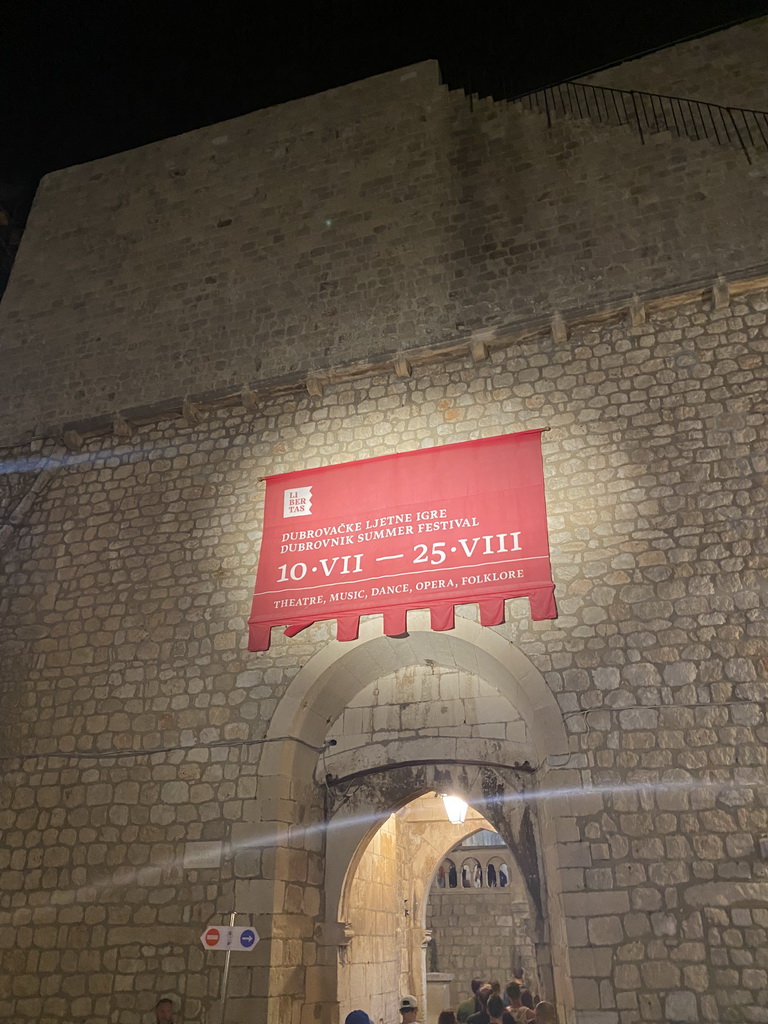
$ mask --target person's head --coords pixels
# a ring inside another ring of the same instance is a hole
[[[439,1015],[437,1024],[456,1024],[456,1017],[454,1011],[450,1009],[442,1010]]]
[[[514,1008],[518,1008],[522,1005],[520,999],[521,989],[520,984],[516,981],[512,981],[507,986],[506,992],[510,1004]]]
[[[173,1001],[168,998],[162,998],[156,1003],[155,1010],[156,1021],[165,1024],[174,1020],[175,1009]]]
[[[546,1001],[539,1001],[535,1008],[535,1020],[536,1024],[557,1024],[557,1014],[554,1006],[550,1003]]]
[[[472,993],[476,996],[479,989],[483,986],[484,982],[481,978],[474,978],[471,982],[471,989]]]
[[[416,1021],[418,1009],[417,999],[411,995],[407,995],[401,998],[399,1009],[402,1018],[403,1024],[409,1024]]]
[[[372,1024],[370,1017],[364,1010],[354,1010],[349,1013],[345,1019],[345,1024]]]
[[[489,983],[493,994],[499,994],[500,996],[501,990],[501,985],[500,981],[496,980],[494,981],[490,981]]]
[[[489,997],[487,1003],[486,1011],[491,1020],[495,1022],[501,1020],[505,1008],[502,998],[496,993],[492,993]]]
[[[521,988],[521,993],[520,997],[522,1005],[530,1009],[534,1008],[533,998],[531,993],[526,987]]]
[[[476,994],[476,998],[482,1009],[486,1009],[489,996],[493,993],[490,984],[483,984]]]

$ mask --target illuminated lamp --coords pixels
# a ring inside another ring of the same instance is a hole
[[[468,807],[467,803],[460,798],[453,795],[442,794],[445,810],[450,823],[456,825],[464,823]]]

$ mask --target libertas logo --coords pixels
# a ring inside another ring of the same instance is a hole
[[[301,516],[309,516],[312,512],[311,504],[312,492],[312,485],[304,487],[296,488],[289,488],[284,491],[284,505],[283,518]]]

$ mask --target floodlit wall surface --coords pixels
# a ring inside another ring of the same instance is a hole
[[[533,808],[533,834],[504,834],[540,890],[546,926],[536,939],[565,1024],[768,1021],[766,574],[766,366],[768,293],[747,269],[764,258],[764,167],[724,150],[658,138],[643,148],[624,131],[560,122],[549,134],[537,115],[466,101],[439,88],[433,65],[419,65],[411,78],[394,74],[52,177],[44,183],[3,308],[3,436],[9,440],[45,425],[249,380],[330,366],[571,305],[603,307],[616,295],[690,285],[686,303],[621,311],[602,322],[510,341],[473,360],[465,349],[417,366],[407,379],[385,371],[326,386],[323,395],[265,393],[253,408],[218,407],[196,424],[173,416],[66,451],[53,440],[24,442],[3,453],[0,616],[0,1018],[20,1021],[143,1024],[160,994],[175,998],[189,1024],[216,1016],[224,955],[202,951],[200,932],[234,908],[252,919],[262,937],[254,952],[232,957],[229,1019],[281,1024],[337,1024],[339,960],[386,926],[355,943],[328,892],[356,863],[328,861],[330,812],[395,810],[393,773],[344,791],[327,783],[328,765],[379,767],[426,760],[481,761],[463,775],[492,809],[499,778],[482,764],[530,761],[514,806]],[[262,524],[264,475],[541,427],[558,620],[530,622],[527,601],[507,602],[507,624],[480,631],[475,605],[459,609],[455,644],[436,633],[433,652],[409,639],[336,646],[332,624],[319,623],[290,640],[274,629],[269,653],[248,654],[245,635]],[[386,976],[417,978],[421,941],[411,918],[407,949]],[[690,283],[720,270],[743,282],[729,294]],[[439,785],[416,764],[409,799]],[[381,969],[376,999],[390,1006]]]
[[[351,361],[467,338],[471,332],[737,270],[766,261],[765,159],[750,167],[738,149],[653,135],[642,146],[631,130],[562,119],[547,130],[546,117],[508,104],[474,102],[440,85],[437,64],[429,62],[51,175],[42,182],[0,315],[3,373],[0,385],[0,443],[60,428],[63,424],[216,390],[232,389],[294,373],[303,375]],[[681,59],[708,97],[734,103],[731,83],[738,80],[753,107],[768,108],[764,63],[742,62],[737,80],[730,69],[741,38],[768,53],[768,18],[707,42],[708,61]],[[626,66],[643,88],[674,88],[656,65],[677,65],[676,49]]]
[[[443,891],[433,887],[429,894],[427,921],[434,945],[435,970],[453,976],[450,989],[454,1008],[469,995],[473,978],[482,977],[488,980],[500,980],[503,986],[513,979],[513,972],[519,965],[524,966],[531,986],[538,988],[528,929],[528,907],[522,882],[515,870],[512,879],[512,885],[505,889],[460,889]],[[499,852],[479,851],[483,865]],[[509,864],[511,854],[505,853],[504,859]],[[458,859],[472,854],[466,850]]]
[[[392,995],[401,989],[400,976],[404,942],[402,904],[398,858],[397,821],[393,816],[378,831],[362,855],[350,900],[350,919],[356,933],[346,958],[343,989],[340,1000],[345,1007],[356,1008],[361,995],[365,992],[366,1004],[374,1019],[393,1019],[396,1008]]]
[[[263,738],[298,667],[329,645],[333,627],[321,623],[290,640],[274,630],[271,652],[252,656],[245,651],[245,631],[261,518],[262,474],[548,424],[543,453],[559,620],[532,623],[525,601],[508,604],[509,624],[495,630],[529,658],[555,696],[570,736],[572,757],[555,757],[541,784],[552,807],[575,1006],[569,1021],[737,1020],[765,1013],[767,901],[759,840],[767,829],[765,775],[765,361],[768,296],[763,290],[714,311],[709,302],[692,303],[631,327],[627,322],[513,346],[478,364],[457,359],[403,381],[384,377],[330,389],[323,399],[282,399],[252,415],[223,411],[194,428],[177,421],[140,431],[133,442],[94,442],[80,455],[64,455],[4,551],[2,691],[6,780],[3,796],[1,1015],[47,1022],[66,1018],[139,1024],[159,991],[179,996],[190,1022],[213,1012],[221,964],[197,943],[203,925],[237,907],[252,914],[264,937],[248,964],[235,958],[230,998],[266,1021],[268,994],[278,999],[282,1021],[329,1013],[327,980],[341,939],[323,937],[323,783],[312,780],[320,755],[301,747],[302,774],[288,778]],[[436,724],[409,758],[443,748]],[[391,676],[384,663],[365,679]]]

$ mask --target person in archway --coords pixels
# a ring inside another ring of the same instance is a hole
[[[487,1006],[487,1012],[489,1019],[489,1024],[502,1024],[502,1018],[505,1009],[503,1000],[499,994],[493,992],[488,999]]]
[[[353,1010],[345,1017],[345,1024],[373,1024],[369,1015],[364,1010]]]
[[[521,1001],[521,986],[518,979],[509,983],[506,988],[507,1005],[503,1019],[503,1024],[525,1024],[528,1020],[528,1011]]]
[[[492,993],[491,986],[485,983],[477,992],[477,998],[480,1004],[481,1009],[468,1017],[467,1024],[490,1024],[490,1019],[487,1012],[487,1002]]]
[[[165,997],[158,1000],[155,1006],[155,1017],[157,1024],[175,1024],[176,1016],[174,1002],[169,998]]]
[[[476,995],[485,982],[479,978],[474,978],[471,982],[472,997],[471,997],[459,1004],[456,1013],[456,1017],[459,1024],[465,1024],[471,1014],[476,1013],[481,1007]]]
[[[418,1016],[418,1004],[416,998],[412,995],[407,995],[401,998],[399,1009],[402,1019],[402,1024],[417,1024]]]
[[[546,1001],[541,1001],[537,1003],[535,1010],[535,1024],[558,1024],[558,1019],[555,1007],[550,1003]]]

